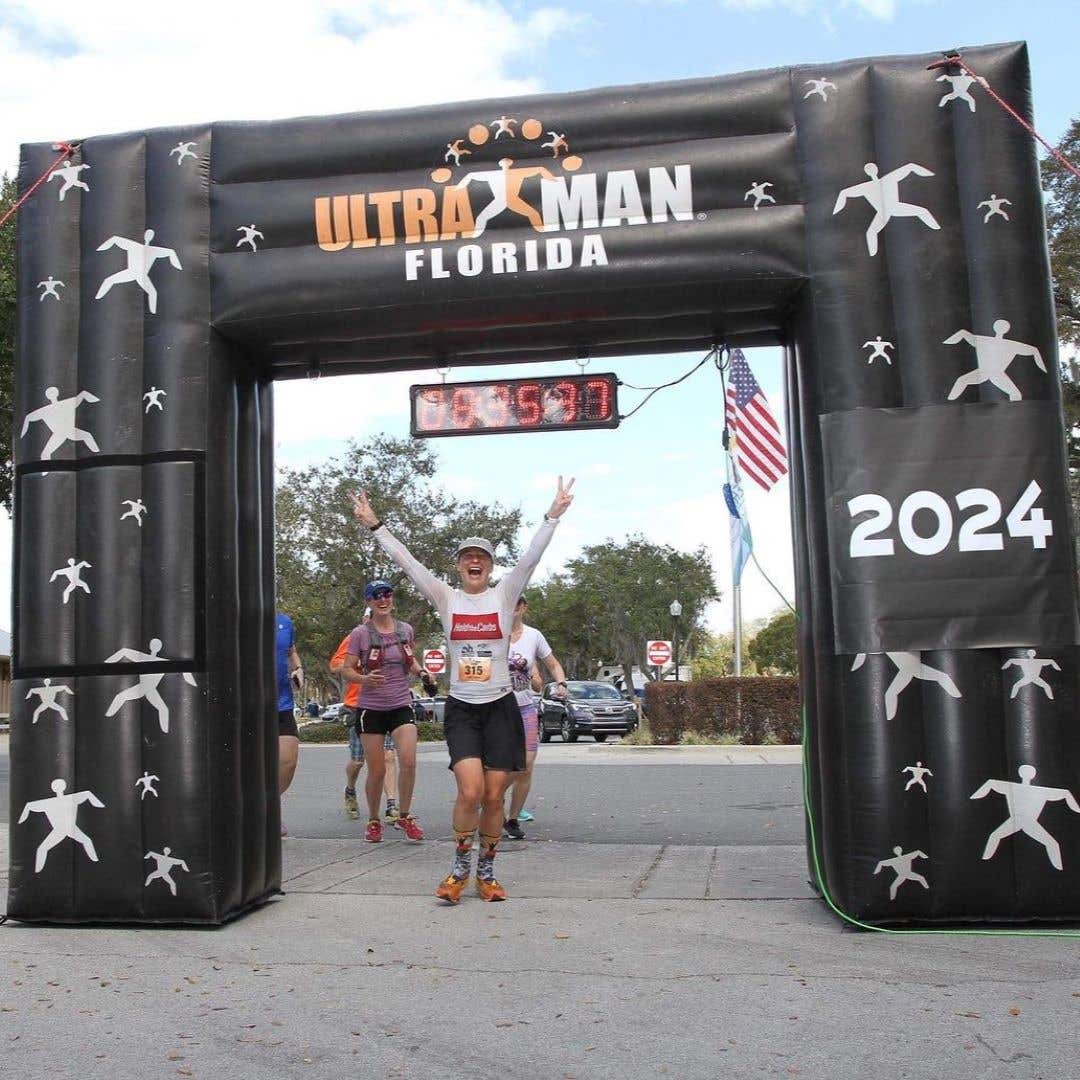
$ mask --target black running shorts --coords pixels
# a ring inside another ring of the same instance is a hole
[[[298,738],[298,727],[294,713],[291,709],[278,712],[279,736],[289,736]]]
[[[369,735],[376,734],[385,736],[404,724],[415,723],[415,718],[412,708],[407,705],[396,709],[384,710],[378,710],[366,708],[359,708],[356,712],[355,726],[357,731],[362,735]]]
[[[514,694],[512,692],[492,702],[481,704],[467,703],[451,696],[446,699],[444,718],[444,730],[450,754],[450,768],[465,758],[479,758],[485,769],[515,772],[525,769],[525,738],[521,714]]]

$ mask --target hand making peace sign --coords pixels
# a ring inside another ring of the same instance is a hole
[[[553,519],[558,518],[568,509],[574,497],[570,492],[575,482],[575,478],[571,478],[568,483],[564,486],[561,474],[558,478],[558,489],[552,504],[546,516]]]
[[[369,529],[379,523],[379,519],[370,506],[366,492],[362,491],[358,495],[354,492],[350,492],[349,496],[353,506],[353,513],[356,518]]]

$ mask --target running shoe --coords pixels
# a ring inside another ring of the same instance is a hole
[[[398,817],[394,822],[394,827],[403,831],[409,841],[422,841],[424,838],[424,833],[418,821],[410,814],[405,814]]]
[[[468,885],[469,877],[459,878],[451,874],[444,879],[437,888],[435,892],[436,897],[445,900],[454,906],[459,903],[463,892]]]
[[[519,824],[517,819],[508,819],[504,822],[503,831],[510,839],[518,840],[525,840],[525,834]]]
[[[386,805],[384,817],[389,822],[394,822],[398,819],[399,814],[395,800],[388,799]]]
[[[503,901],[507,899],[507,893],[503,886],[495,879],[487,881],[477,877],[477,892],[481,899],[488,902],[499,901]]]
[[[346,793],[344,797],[345,809],[348,818],[355,820],[360,817],[360,811],[357,799],[357,795],[354,793]]]
[[[522,809],[517,817],[520,822],[530,822],[534,820],[534,816],[526,809]]]
[[[375,818],[369,821],[365,831],[365,841],[373,843],[381,842],[383,837],[383,827],[381,822]]]

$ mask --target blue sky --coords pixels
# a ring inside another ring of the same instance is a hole
[[[926,0],[584,0],[571,6],[503,0],[374,0],[344,4],[317,0],[264,19],[262,5],[191,0],[166,30],[133,0],[38,5],[21,0],[0,4],[0,170],[13,171],[19,143],[213,119],[256,119],[337,112],[677,79],[878,54],[939,51],[954,46],[1026,39],[1030,45],[1037,124],[1053,142],[1080,108],[1072,74],[1079,19],[1075,3],[933,2]],[[719,379],[709,366],[681,385],[659,394],[619,431],[438,440],[444,484],[462,494],[519,503],[531,521],[544,512],[557,473],[578,476],[578,499],[541,573],[556,567],[584,544],[639,531],[660,542],[712,548],[719,585],[727,591],[727,522],[721,510],[719,437],[722,403]],[[407,432],[407,385],[438,378],[420,371],[412,376],[375,376],[278,386],[278,455],[284,463],[311,462],[341,449],[346,435]],[[785,483],[768,495],[748,491],[755,537],[764,566],[790,597],[793,586]],[[697,355],[595,362],[633,383],[659,383],[687,370]],[[779,414],[783,408],[779,351],[755,350],[750,362]],[[780,603],[751,567],[744,585],[748,617],[769,613]],[[10,571],[10,528],[0,528],[0,611]],[[510,376],[576,370],[570,365],[507,368]],[[708,619],[718,630],[731,624],[727,598]],[[453,369],[452,378],[486,377],[494,372]],[[626,392],[623,411],[641,396]],[[454,43],[439,53],[429,42]]]

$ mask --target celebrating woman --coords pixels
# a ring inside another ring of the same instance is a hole
[[[346,680],[361,685],[355,721],[368,767],[365,792],[369,813],[364,839],[373,843],[382,841],[380,807],[385,771],[384,740],[388,735],[393,743],[398,761],[399,815],[395,823],[411,841],[421,841],[425,835],[410,810],[415,781],[417,732],[408,679],[409,674],[420,676],[426,683],[431,678],[422,669],[414,654],[412,626],[395,619],[393,613],[393,589],[390,583],[381,580],[368,583],[364,596],[372,606],[372,618],[356,627],[350,635],[341,672]]]
[[[451,873],[439,884],[435,895],[453,904],[458,903],[470,877],[473,838],[479,825],[481,848],[476,869],[478,895],[486,901],[505,900],[507,893],[494,876],[494,860],[502,829],[505,791],[512,773],[523,771],[526,761],[524,730],[508,667],[508,650],[514,607],[552,537],[558,520],[572,503],[573,478],[564,486],[560,476],[557,493],[544,519],[518,564],[494,587],[489,584],[494,565],[494,549],[486,539],[470,536],[459,544],[455,555],[462,586],[454,588],[423,567],[380,521],[364,493],[352,496],[356,518],[373,533],[377,541],[438,611],[450,650],[450,692],[445,706],[444,728],[458,790],[452,818],[457,847]]]

